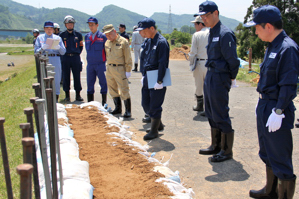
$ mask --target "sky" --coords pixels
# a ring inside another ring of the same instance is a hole
[[[59,7],[70,8],[83,12],[90,15],[94,15],[100,12],[104,7],[108,5],[113,4],[117,6],[142,15],[149,17],[155,12],[169,13],[169,8],[171,5],[171,13],[180,15],[181,14],[196,14],[199,10],[199,4],[205,0],[200,1],[188,0],[146,0],[148,1],[140,0],[112,0],[108,1],[98,0],[88,0],[84,1],[80,0],[19,0],[13,0],[13,1],[38,8],[44,7],[51,9]],[[217,4],[221,15],[226,17],[236,19],[242,23],[247,12],[247,8],[252,4],[252,0],[213,0]]]

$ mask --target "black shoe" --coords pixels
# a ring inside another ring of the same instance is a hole
[[[233,155],[232,149],[233,145],[234,137],[234,131],[230,132],[232,133],[221,133],[221,151],[213,156],[211,159],[212,162],[222,162],[226,160],[232,159]]]
[[[69,102],[70,102],[70,95],[68,90],[66,93],[65,91],[65,96],[66,96],[64,100],[64,101]]]
[[[142,118],[142,122],[147,123],[151,123],[151,119],[149,115],[145,114],[144,118]]]
[[[102,94],[102,105],[103,107],[106,103],[107,99],[107,94]]]
[[[84,101],[84,99],[80,96],[80,92],[76,92],[76,101]]]
[[[135,68],[131,71],[133,71],[137,72],[138,70],[137,71],[138,65],[138,63],[135,63]]]
[[[161,122],[161,118],[151,118],[151,131],[142,138],[145,140],[150,140],[154,139],[158,137],[158,128]]]
[[[117,114],[121,114],[122,110],[121,99],[120,97],[117,97],[113,98],[113,100],[115,105],[115,109],[110,113],[114,115]]]
[[[277,192],[276,194],[277,180],[278,180],[276,176],[274,175],[271,167],[266,167],[266,180],[267,178],[266,185],[260,190],[250,190],[249,192],[249,196],[253,198],[264,198],[277,199],[278,197]]]
[[[277,187],[278,193],[278,198],[281,199],[293,199],[294,193],[295,193],[296,179],[296,175],[293,175],[295,176],[291,179],[278,179]]]
[[[299,128],[299,123],[295,123],[295,127],[298,128]]]
[[[94,94],[87,94],[87,101],[89,102],[94,101]]]
[[[211,128],[211,145],[206,149],[200,149],[199,154],[205,155],[218,154],[216,153],[220,152],[221,148],[221,132],[220,130],[215,128]]]
[[[202,112],[203,110],[203,95],[199,96],[195,95],[197,100],[197,105],[195,106],[193,106],[193,110],[196,111]]]
[[[163,131],[164,130],[164,126],[161,120],[160,119],[160,124],[158,128],[158,131]],[[147,133],[150,132],[151,128],[147,128],[146,131]]]
[[[131,101],[129,97],[128,99],[124,100],[125,110],[125,112],[123,116],[125,118],[130,118],[131,116]]]

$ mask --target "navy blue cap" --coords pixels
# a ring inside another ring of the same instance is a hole
[[[149,18],[144,18],[144,19],[138,22],[138,28],[135,30],[138,31],[148,28],[153,27],[151,26],[155,27],[155,21],[153,19]]]
[[[54,23],[51,21],[47,21],[44,23],[44,27],[50,27],[54,28]]]
[[[90,17],[90,19],[89,17],[87,23],[91,23],[89,22],[94,23],[98,24],[98,20],[94,17]]]
[[[206,1],[202,3],[199,6],[199,13],[195,14],[194,17],[197,16],[204,15],[210,12],[212,12],[219,9],[218,8],[218,7],[215,2],[211,1]]]
[[[126,25],[124,24],[119,24],[119,28],[122,27],[122,28],[126,28]]]
[[[270,23],[274,22],[279,21],[282,19],[281,14],[278,8],[274,6],[270,5],[264,5],[254,10],[253,15],[253,20],[244,24],[245,27],[249,27],[257,25],[263,23]]]

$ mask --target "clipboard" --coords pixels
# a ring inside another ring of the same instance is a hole
[[[146,72],[148,83],[148,88],[150,89],[154,88],[155,84],[157,83],[158,75],[158,70],[150,70],[152,71],[148,71]],[[163,79],[163,87],[169,86],[173,85],[171,84],[171,80],[170,69],[168,68],[167,67],[164,78]]]
[[[48,46],[49,44],[49,49],[54,49],[55,46],[59,45],[60,40],[58,39],[47,38],[46,43]]]

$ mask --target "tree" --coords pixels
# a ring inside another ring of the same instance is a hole
[[[196,32],[195,28],[192,26],[185,25],[181,27],[180,30],[182,32],[193,34],[195,32]]]
[[[276,6],[280,10],[282,17],[283,23],[283,27],[287,34],[297,43],[299,43],[299,31],[298,27],[299,19],[299,2],[292,0],[285,0],[281,1],[273,0],[253,0],[252,5],[248,8],[246,16],[244,18],[244,23],[252,20],[253,10],[257,8],[267,4]],[[249,48],[252,48],[252,55],[253,59],[258,59],[263,58],[267,43],[260,40],[257,35],[255,35],[255,27],[246,28],[240,23],[236,30],[237,31],[236,35],[239,47],[238,48],[238,55],[241,59],[247,57],[247,52]]]
[[[34,39],[34,37],[29,33],[28,32],[25,38],[26,43],[28,44],[32,44]]]

